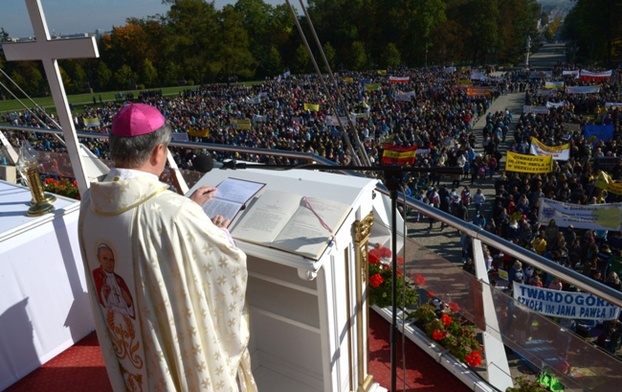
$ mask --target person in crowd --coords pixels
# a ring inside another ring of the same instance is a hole
[[[110,156],[116,166],[105,177],[92,183],[82,200],[79,225],[79,241],[87,276],[105,264],[98,260],[98,251],[110,249],[106,263],[126,282],[119,303],[133,301],[133,316],[119,312],[100,302],[98,292],[114,293],[112,288],[96,290],[103,285],[95,278],[87,280],[98,337],[113,390],[256,391],[248,350],[249,330],[246,308],[246,289],[248,277],[245,254],[234,244],[226,229],[229,222],[221,216],[207,217],[200,206],[213,195],[214,187],[200,187],[188,198],[168,190],[169,185],[158,181],[167,161],[168,146],[174,131],[159,109],[147,104],[130,104],[119,111],[114,118],[109,138]]]

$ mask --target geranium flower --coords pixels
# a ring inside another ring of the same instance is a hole
[[[375,264],[380,263],[381,257],[380,253],[377,249],[373,249],[368,252],[368,260],[370,264]]]
[[[452,318],[447,314],[445,312],[442,316],[441,320],[443,324],[443,325],[447,326],[451,325],[452,321],[453,322]]]
[[[386,247],[381,247],[383,248],[379,248],[381,252],[382,257],[389,258],[393,255],[392,254],[391,249]]]
[[[404,264],[404,260],[403,257],[399,256],[398,258],[397,256],[397,261],[398,265],[402,265]]]
[[[481,354],[477,351],[473,351],[465,357],[465,361],[469,366],[474,367],[481,365],[482,361],[482,359]]]
[[[452,312],[456,312],[460,311],[460,308],[458,304],[454,302],[449,302],[447,305]]]
[[[384,281],[383,277],[379,274],[373,274],[369,279],[369,283],[373,288],[377,288],[378,287],[384,283]]]
[[[441,341],[442,340],[446,337],[447,333],[446,331],[436,330],[434,330],[432,334],[432,338],[437,341]]]
[[[425,285],[425,278],[420,274],[416,274],[414,278],[414,281],[416,285],[421,287],[421,286]]]

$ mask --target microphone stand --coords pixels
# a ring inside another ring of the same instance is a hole
[[[384,172],[384,184],[389,191],[391,203],[391,240],[392,256],[391,260],[392,272],[392,285],[391,289],[392,295],[391,307],[392,315],[390,337],[391,392],[397,391],[397,339],[399,332],[397,324],[397,235],[397,202],[398,190],[402,185],[404,173],[431,173],[460,175],[464,174],[462,168],[451,168],[447,167],[433,168],[411,167],[396,165],[374,166],[350,166],[315,164],[305,164],[296,166],[288,165],[251,164],[231,160],[223,163],[221,170],[232,169],[230,170],[243,169],[282,170],[300,169],[315,170],[337,170],[363,172]]]

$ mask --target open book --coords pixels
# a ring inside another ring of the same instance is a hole
[[[216,186],[215,196],[204,203],[203,208],[208,217],[212,218],[217,215],[221,215],[226,219],[233,220],[241,209],[245,208],[245,203],[255,195],[266,184],[233,178],[227,178]]]
[[[251,204],[249,208],[231,231],[232,236],[236,239],[259,244],[298,254],[315,260],[319,259],[332,240],[333,234],[337,232],[351,209],[349,205],[322,198],[301,196],[297,194],[273,190],[265,190],[256,201]]]

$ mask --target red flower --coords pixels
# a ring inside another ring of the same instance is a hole
[[[448,326],[452,323],[453,320],[452,319],[448,314],[444,313],[441,318],[443,325]]]
[[[446,331],[436,330],[434,330],[432,334],[432,338],[437,341],[441,341],[442,340],[446,337],[447,333]]]
[[[482,357],[478,351],[473,351],[465,357],[465,361],[469,366],[474,367],[481,365],[482,361]]]
[[[404,264],[404,260],[403,257],[399,256],[401,257],[397,257],[397,262],[399,265],[403,265]]]
[[[393,255],[392,254],[391,249],[390,249],[386,247],[381,247],[383,248],[380,248],[382,256],[382,257],[389,258]]]
[[[417,286],[421,286],[425,285],[425,278],[420,274],[416,274],[414,278],[414,281]]]
[[[436,297],[435,293],[431,291],[427,291],[428,298],[429,297]]]
[[[368,252],[368,260],[370,264],[375,264],[380,263],[381,256],[377,249],[373,249]]]
[[[452,312],[458,312],[460,309],[459,305],[457,303],[453,302],[450,302],[447,304],[449,308]]]
[[[383,277],[379,274],[373,274],[369,279],[369,285],[370,283],[371,287],[376,288],[383,284],[385,282],[384,281]]]

